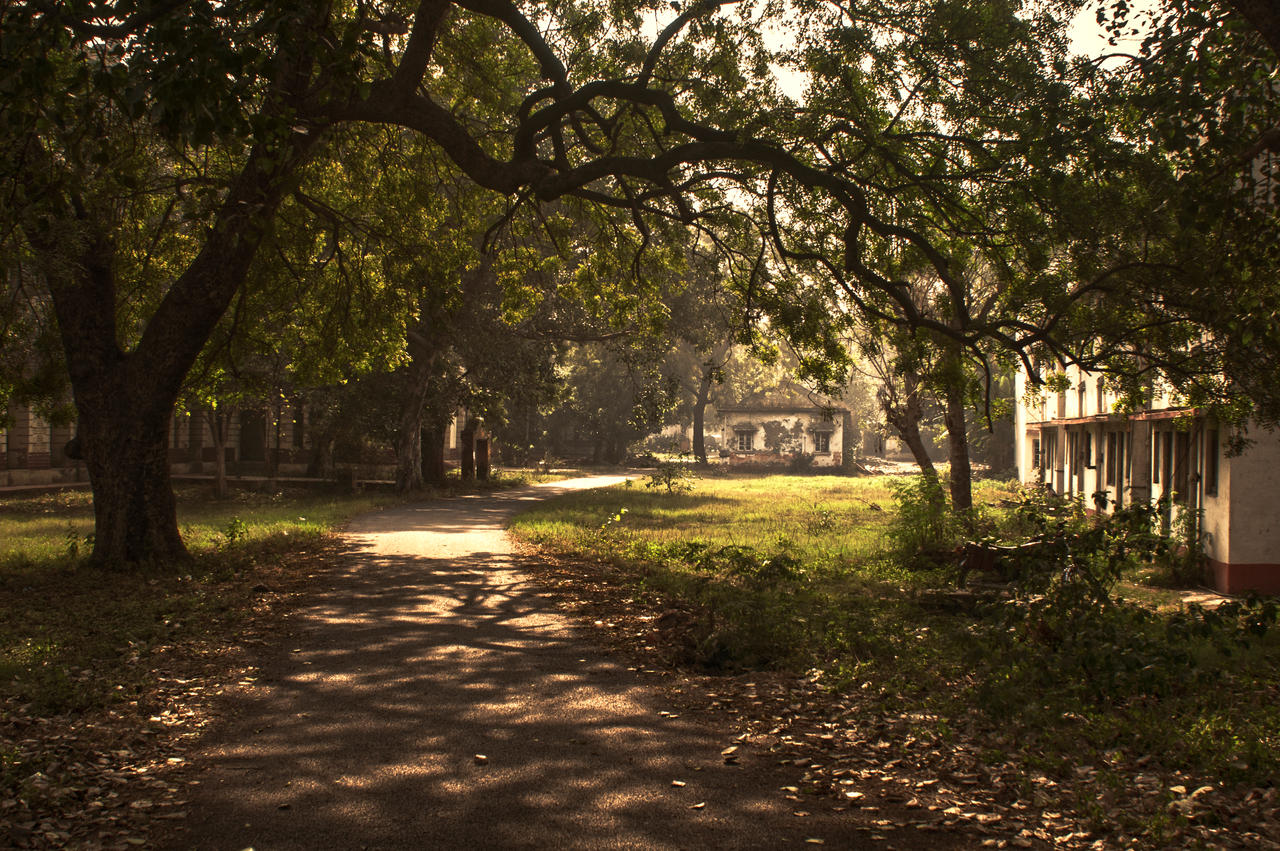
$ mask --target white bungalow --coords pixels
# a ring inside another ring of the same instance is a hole
[[[844,440],[850,414],[847,408],[836,403],[820,404],[771,404],[763,403],[721,407],[719,411],[723,441],[722,455],[732,465],[763,466],[785,466],[804,459],[815,467],[840,468],[844,461]]]

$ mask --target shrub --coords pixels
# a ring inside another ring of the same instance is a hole
[[[982,678],[981,703],[999,711],[1021,701],[1024,693],[1055,693],[1093,705],[1116,705],[1143,696],[1155,699],[1193,688],[1212,687],[1222,670],[1205,656],[1228,657],[1265,639],[1275,626],[1280,610],[1274,601],[1227,603],[1214,610],[1193,606],[1168,617],[1115,597],[1114,590],[1123,572],[1153,556],[1166,559],[1177,546],[1161,533],[1159,508],[1141,502],[1090,522],[1075,515],[1023,517],[1022,521],[1043,526],[1037,546],[1026,551],[1010,596],[981,606],[978,614],[988,627],[975,632],[994,673]]]
[[[790,458],[788,465],[790,472],[795,473],[806,473],[812,471],[814,466],[815,456],[809,453],[797,453]]]
[[[1086,516],[1082,498],[1056,495],[1048,489],[1024,488],[998,523],[990,540],[1009,543],[1033,543],[1039,546],[1025,548],[1023,555],[1010,557],[1019,563],[1006,565],[1011,575],[1037,574],[1043,582],[1058,569],[1080,569],[1081,560],[1104,558],[1113,572],[1147,564],[1155,567],[1166,584],[1185,586],[1203,581],[1205,560],[1201,539],[1202,512],[1186,510],[1173,511],[1167,497],[1154,504],[1142,500],[1117,509],[1108,515]]]
[[[838,520],[836,512],[828,506],[820,502],[815,502],[812,508],[812,514],[806,522],[806,528],[810,535],[821,535],[835,530],[838,524]]]
[[[1044,487],[1021,487],[1015,495],[997,528],[997,535],[1007,542],[1023,542],[1041,537],[1051,530],[1065,525],[1081,529],[1088,523],[1081,500],[1077,497],[1062,496]]]
[[[64,536],[66,554],[69,560],[77,561],[83,553],[92,552],[95,536],[91,533],[81,536],[70,524]]]
[[[620,526],[625,516],[630,511],[625,506],[613,514],[609,515],[600,527],[601,532],[606,532],[615,527]]]
[[[897,511],[888,534],[899,550],[906,554],[935,553],[955,547],[956,527],[946,491],[940,478],[935,475],[922,475],[891,481],[890,487],[897,505]]]
[[[237,515],[232,517],[221,531],[227,543],[233,545],[245,539],[249,533],[249,525]]]
[[[645,486],[651,489],[664,488],[667,494],[685,493],[693,490],[696,478],[686,463],[668,460],[659,463],[656,470],[648,476]]]
[[[677,567],[651,571],[645,582],[696,603],[703,613],[689,639],[685,661],[714,670],[735,670],[784,666],[804,654],[810,627],[802,613],[811,609],[801,562],[786,552],[767,553],[744,545],[718,546],[695,540],[664,542],[633,540],[624,548],[628,557],[653,564],[678,565],[692,570],[691,574]]]
[[[1201,584],[1205,579],[1207,560],[1203,545],[1203,529],[1204,513],[1202,509],[1192,510],[1185,506],[1174,512],[1169,535],[1161,552],[1162,557],[1155,565],[1165,573],[1171,584],[1182,587]]]

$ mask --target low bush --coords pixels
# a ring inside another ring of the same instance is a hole
[[[889,529],[889,536],[904,557],[913,558],[919,555],[933,555],[953,549],[958,539],[958,528],[943,481],[937,475],[920,475],[892,479],[889,485],[896,507]]]
[[[627,558],[646,565],[644,582],[649,588],[693,602],[704,612],[703,622],[693,634],[686,661],[715,671],[781,667],[798,659],[809,642],[804,635],[808,598],[806,577],[801,573],[799,560],[784,552],[767,554],[745,545],[716,546],[703,541],[687,540],[663,544],[641,539],[633,539],[623,548]]]
[[[667,494],[685,493],[694,490],[696,477],[690,469],[688,464],[679,461],[667,460],[658,463],[657,468],[647,476],[645,487],[649,489],[663,489]]]

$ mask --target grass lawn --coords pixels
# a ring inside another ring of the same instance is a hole
[[[968,735],[993,764],[1012,760],[1028,772],[1047,771],[1063,777],[1084,766],[1092,779],[1084,795],[1114,795],[1142,771],[1193,776],[1216,786],[1269,787],[1280,773],[1280,653],[1273,604],[1230,604],[1216,613],[1172,605],[1169,592],[1151,593],[1138,584],[1123,585],[1103,606],[1071,600],[1070,591],[957,593],[950,563],[909,558],[894,543],[894,479],[781,476],[702,478],[691,492],[667,494],[635,484],[601,493],[569,495],[516,518],[514,534],[549,551],[602,563],[641,600],[675,602],[698,612],[683,663],[731,672],[770,669],[807,673],[831,692],[861,695],[885,717],[919,717],[922,736]],[[974,494],[989,522],[998,522],[1011,486],[986,481]]]
[[[1076,586],[958,594],[950,560],[910,556],[897,494],[912,480],[885,477],[759,476],[704,478],[687,494],[632,486],[570,494],[516,518],[515,534],[584,567],[569,580],[586,589],[583,578],[621,589],[619,608],[635,609],[633,633],[669,622],[675,662],[697,670],[793,677],[808,702],[821,692],[839,711],[818,707],[804,741],[873,741],[875,773],[932,753],[909,777],[919,787],[950,770],[987,778],[992,796],[1012,794],[1012,811],[1069,809],[1109,828],[1123,817],[1125,834],[1152,848],[1184,844],[1188,822],[1216,831],[1255,830],[1261,817],[1280,830],[1274,779],[1280,775],[1280,651],[1272,605],[1248,603],[1206,612],[1177,605],[1175,592],[1143,585],[1140,570],[1101,606],[1075,598]],[[340,553],[333,528],[391,496],[338,497],[300,491],[280,495],[244,494],[218,502],[193,489],[179,493],[179,522],[195,556],[190,563],[111,573],[85,566],[93,515],[87,492],[0,499],[0,734],[0,807],[16,801],[31,822],[70,811],[78,788],[100,786],[95,779],[68,777],[49,787],[33,780],[98,764],[94,753],[109,748],[117,774],[131,766],[125,750],[98,742],[97,723],[111,718],[126,742],[138,724],[159,723],[192,687],[183,671],[239,641],[243,627],[271,620],[272,607]],[[986,528],[997,529],[1013,491],[1002,483],[982,483],[976,492]],[[799,719],[809,711],[787,698],[778,714]],[[496,486],[519,484],[531,477],[506,475]],[[749,681],[747,711],[759,702]],[[1214,846],[1218,832],[1196,840]]]
[[[859,487],[850,487],[850,478],[834,476],[774,477],[700,479],[695,491],[669,494],[645,488],[640,482],[610,490],[604,498],[593,492],[568,495],[518,518],[512,527],[531,542],[587,551],[616,553],[619,544],[651,543],[660,545],[696,539],[717,546],[743,546],[765,551],[784,549],[801,555],[809,566],[832,570],[841,565],[860,565],[865,569],[882,560],[892,495],[885,479],[858,480]],[[609,526],[612,535],[600,535],[601,527],[621,512],[626,512]]]

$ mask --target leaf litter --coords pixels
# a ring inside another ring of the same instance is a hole
[[[825,805],[865,825],[869,839],[897,842],[915,833],[915,841],[946,837],[969,847],[1095,849],[1122,847],[1191,847],[1280,849],[1280,793],[1274,784],[1264,788],[1202,784],[1185,772],[1156,769],[1150,756],[1125,762],[1118,757],[1102,766],[1082,765],[1051,774],[1032,753],[1020,752],[988,725],[941,720],[922,712],[892,712],[878,696],[862,690],[840,692],[824,688],[817,677],[772,671],[717,675],[687,668],[687,624],[698,620],[688,603],[635,594],[604,565],[527,550],[523,568],[540,580],[557,601],[591,636],[632,657],[636,671],[661,678],[673,711],[706,717],[735,731],[735,744],[722,750],[723,759],[736,761],[743,743],[768,754],[797,778],[778,793],[793,805],[797,816]]]
[[[214,705],[224,694],[254,685],[257,673],[249,662],[249,649],[266,644],[287,626],[288,604],[322,560],[336,557],[339,547],[336,539],[330,544],[290,554],[289,562],[254,563],[232,581],[247,588],[267,582],[276,590],[243,595],[246,619],[226,618],[200,634],[138,650],[127,656],[130,679],[143,685],[130,699],[74,713],[46,715],[11,695],[0,704],[0,846],[21,849],[75,849],[113,851],[158,845],[187,818],[188,791],[197,783],[186,757],[213,718]],[[87,682],[95,674],[86,671],[75,674]]]
[[[1275,786],[1242,789],[1203,783],[1181,772],[1161,772],[1147,758],[1050,774],[1014,754],[992,762],[993,734],[977,726],[932,733],[937,720],[917,713],[887,714],[871,695],[831,692],[809,677],[778,672],[717,676],[681,670],[673,663],[689,613],[640,598],[607,577],[600,566],[540,558],[524,564],[578,620],[608,625],[583,627],[634,658],[637,673],[658,678],[672,704],[665,717],[696,713],[732,731],[721,758],[735,761],[745,748],[766,753],[795,775],[795,782],[777,790],[799,818],[825,806],[854,820],[870,839],[927,847],[930,836],[951,838],[973,847],[1054,848],[1171,847],[1280,848],[1280,795]],[[12,698],[0,705],[0,833],[11,848],[125,849],[152,845],[186,818],[186,793],[194,781],[185,755],[210,721],[212,704],[226,691],[255,687],[246,649],[266,644],[283,629],[289,602],[315,567],[303,558],[289,566],[254,567],[259,579],[269,575],[271,591],[256,594],[249,622],[230,632],[137,653],[132,663],[149,669],[148,688],[133,701],[79,714],[42,717]],[[1158,841],[1146,828],[1160,823]]]

